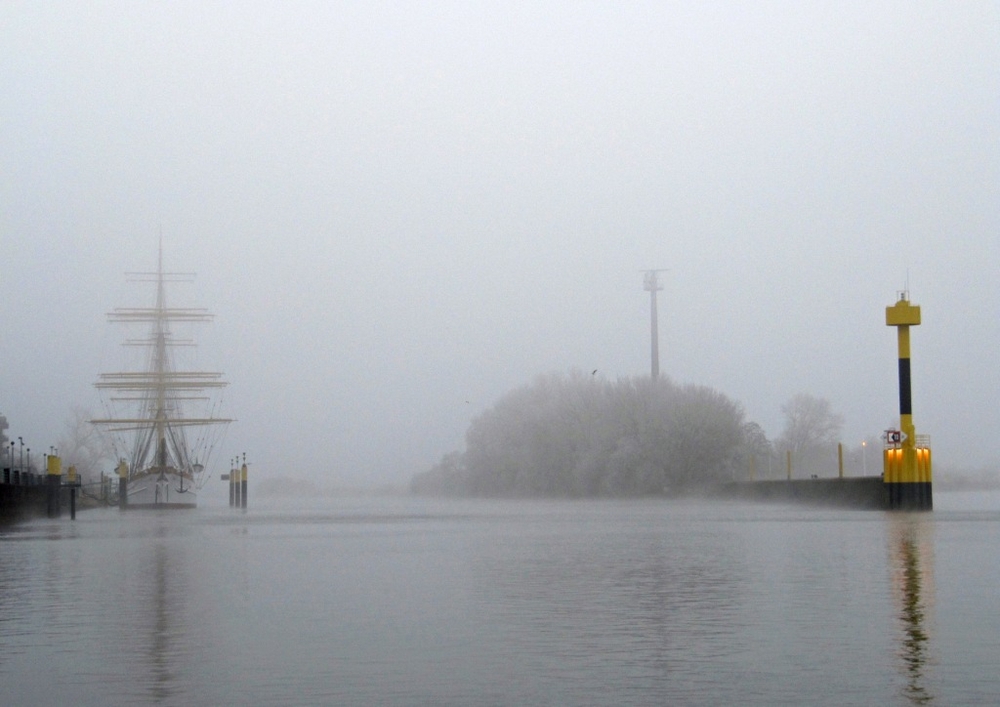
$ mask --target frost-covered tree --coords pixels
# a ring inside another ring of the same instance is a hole
[[[781,407],[785,418],[785,428],[779,440],[779,446],[781,450],[791,451],[795,468],[821,471],[825,461],[834,451],[843,426],[843,417],[833,411],[829,400],[803,393],[794,396]]]
[[[510,392],[472,422],[466,434],[466,452],[460,456],[448,455],[433,470],[414,478],[414,490],[425,492],[442,483],[465,485],[469,493],[480,495],[529,496],[628,496],[682,492],[730,479],[743,441],[743,408],[713,389],[696,386],[677,386],[665,379],[625,379],[609,382],[579,373],[538,377],[532,384]],[[455,492],[449,488],[440,488],[438,492]]]

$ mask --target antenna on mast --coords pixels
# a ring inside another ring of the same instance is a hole
[[[909,301],[910,292],[909,281],[909,268],[907,267],[905,271],[904,289],[900,291],[897,291],[897,301]]]
[[[639,272],[644,272],[644,290],[650,292],[651,340],[651,379],[656,380],[659,375],[659,361],[657,297],[656,293],[663,289],[658,279],[658,273],[667,271],[667,269],[652,269]]]

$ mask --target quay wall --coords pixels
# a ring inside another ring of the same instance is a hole
[[[43,485],[17,485],[5,483],[0,483],[0,522],[38,515],[45,515],[47,510],[47,487]]]
[[[767,502],[799,503],[860,509],[881,510],[889,508],[889,496],[881,476],[865,477],[809,479],[768,480],[726,483],[719,489],[722,497]]]

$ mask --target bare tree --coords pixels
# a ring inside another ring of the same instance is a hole
[[[781,407],[785,418],[785,428],[778,442],[781,448],[791,452],[797,467],[814,467],[830,454],[838,441],[844,422],[843,417],[833,411],[829,400],[803,393],[794,396]]]
[[[737,474],[741,479],[743,474],[748,474],[752,465],[756,478],[766,478],[773,454],[773,446],[760,424],[751,421],[744,424],[742,428],[743,440],[743,447],[741,455],[740,464]]]
[[[771,453],[772,445],[762,427],[756,422],[750,421],[743,425],[743,430],[744,442],[747,448],[748,452],[756,456],[766,457]]]
[[[93,416],[86,408],[74,407],[66,423],[63,435],[59,438],[58,447],[64,470],[70,466],[75,466],[78,474],[84,483],[96,481],[102,467],[114,465],[114,454],[110,442],[100,429],[88,422]]]

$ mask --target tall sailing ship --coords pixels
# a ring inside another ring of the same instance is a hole
[[[195,342],[175,335],[175,328],[190,324],[210,322],[214,316],[205,309],[168,307],[166,299],[167,284],[193,280],[193,273],[164,273],[161,244],[156,272],[125,274],[130,281],[148,282],[155,286],[155,301],[152,307],[117,308],[107,314],[109,322],[144,327],[143,338],[126,338],[124,346],[141,356],[142,363],[133,370],[100,374],[95,386],[100,391],[105,417],[90,422],[106,428],[119,461],[119,472],[126,481],[123,507],[150,509],[195,508],[197,503],[197,492],[209,478],[206,469],[212,450],[221,440],[230,419],[218,416],[222,390],[226,385],[222,373],[180,369],[175,360],[174,350],[179,347],[193,347]]]

